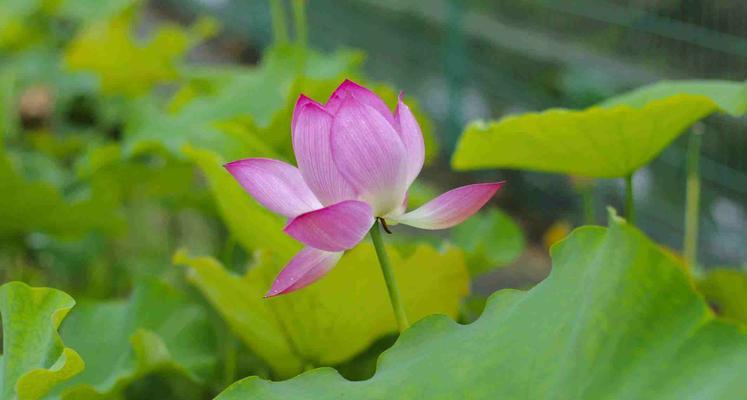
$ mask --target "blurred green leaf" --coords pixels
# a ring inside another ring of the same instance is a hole
[[[208,257],[190,258],[182,251],[175,256],[175,263],[189,266],[188,279],[200,289],[226,320],[238,336],[255,352],[273,367],[278,377],[288,377],[299,373],[309,366],[330,365],[342,362],[363,351],[377,339],[397,328],[382,275],[372,246],[365,243],[346,253],[338,265],[322,280],[297,292],[271,299],[262,299],[282,266],[271,257],[265,257],[243,277],[232,275],[215,260]],[[408,316],[414,322],[434,312],[457,317],[461,300],[468,292],[469,279],[460,249],[451,248],[442,253],[427,245],[419,245],[409,258],[403,259],[393,248],[389,249]]]
[[[57,332],[60,323],[76,302],[64,292],[48,288],[32,288],[21,282],[11,282],[0,286],[0,313],[2,317],[3,354],[0,358],[0,400],[33,400],[42,398],[55,386],[81,372],[84,368],[84,363],[80,356],[72,348],[66,347]]]
[[[61,38],[60,22],[64,21],[65,24],[76,24],[97,19],[107,18],[119,12],[125,8],[139,2],[139,0],[110,0],[106,1],[92,0],[3,0],[0,9],[0,49],[13,51],[18,50],[29,50],[31,44],[38,45],[42,48],[52,48]]]
[[[525,242],[523,234],[520,228],[508,215],[497,209],[493,208],[474,217],[469,219],[451,230],[451,238],[453,243],[465,251],[467,255],[467,263],[471,276],[475,277],[492,269],[508,265],[518,258],[524,250]]]
[[[84,28],[70,44],[65,53],[64,62],[69,69],[77,71],[89,71],[95,73],[100,79],[101,88],[104,93],[134,96],[146,93],[156,84],[172,81],[178,77],[177,66],[184,54],[195,41],[191,34],[175,25],[166,24],[160,26],[146,43],[138,43],[134,36],[134,18],[139,7],[132,6],[110,19],[102,21],[96,20]]]
[[[216,337],[203,308],[191,302],[181,293],[164,283],[153,280],[140,282],[128,300],[94,301],[82,302],[61,328],[61,336],[79,351],[88,366],[84,372],[66,384],[61,392],[62,398],[70,400],[120,398],[122,390],[137,379],[156,371],[174,371],[195,382],[202,382],[213,374],[216,366]]]
[[[45,183],[26,180],[15,172],[9,159],[0,152],[0,193],[4,193],[0,198],[0,237],[39,231],[62,236],[78,236],[93,229],[112,234],[122,228],[123,222],[116,212],[111,198],[102,190],[93,190],[89,198],[71,203],[66,202],[54,187]]]
[[[648,85],[604,101],[600,105],[604,107],[611,107],[623,104],[638,108],[643,107],[651,101],[665,98],[679,94],[687,94],[707,97],[716,104],[719,110],[736,117],[740,116],[747,112],[747,81],[742,82],[711,80],[684,80],[682,81],[663,81]]]
[[[128,123],[126,131],[126,144],[129,152],[137,152],[154,147],[162,147],[177,155],[186,144],[213,151],[229,160],[240,158],[251,152],[270,157],[280,154],[292,158],[290,126],[292,112],[298,95],[302,93],[323,102],[344,78],[358,76],[362,57],[359,52],[343,51],[327,55],[296,46],[278,46],[268,50],[259,66],[252,68],[198,67],[185,67],[187,81],[172,99],[167,112],[148,102],[142,102],[139,110]],[[437,151],[431,123],[421,112],[416,102],[408,100],[421,125],[426,142],[427,158],[431,158]],[[392,106],[396,101],[397,92],[383,85],[372,86]]]
[[[177,100],[178,104],[169,106],[176,112],[167,114],[158,108],[146,105],[135,119],[129,121],[126,133],[127,150],[133,152],[153,146],[161,146],[178,155],[185,144],[212,150],[229,159],[239,158],[246,152],[258,150],[252,146],[262,142],[278,151],[283,151],[290,148],[290,129],[285,129],[290,123],[288,109],[301,91],[308,87],[319,87],[321,81],[338,82],[344,77],[357,71],[361,62],[361,54],[356,52],[338,52],[331,55],[323,55],[308,49],[292,46],[269,48],[259,67],[239,69],[210,68],[200,67],[197,71],[200,90],[192,86],[188,89],[195,92]],[[221,124],[241,120],[248,127],[242,132],[223,132]]]
[[[464,323],[471,323],[477,320],[482,315],[488,300],[488,296],[481,294],[473,293],[465,299],[462,305],[459,322]]]
[[[645,88],[584,110],[553,109],[542,112],[507,117],[497,122],[474,122],[468,125],[453,156],[452,165],[457,169],[502,168],[514,168],[597,177],[620,177],[628,175],[649,162],[677,137],[695,122],[721,109],[737,116],[747,111],[747,87],[742,82],[697,82],[663,83]]]
[[[32,19],[40,14],[47,14],[54,10],[56,4],[56,0],[4,0],[0,8],[0,49],[6,49],[15,50],[26,47],[29,43],[35,42],[40,36],[41,27],[32,23]]]
[[[121,202],[125,202],[134,198],[150,201],[162,201],[177,208],[186,206],[204,208],[210,199],[209,193],[197,185],[197,178],[194,163],[177,159],[170,155],[157,153],[143,154],[136,158],[128,157],[124,154],[120,145],[115,142],[97,147],[93,147],[77,160],[76,171],[79,178],[90,182],[97,187],[106,188],[110,196]]]
[[[106,1],[94,0],[57,0],[60,4],[55,13],[63,17],[81,22],[107,19],[122,12],[129,7],[141,2],[143,0],[110,0]]]
[[[463,327],[443,315],[427,318],[404,332],[394,346],[380,357],[376,375],[363,382],[348,382],[330,368],[318,369],[284,382],[271,382],[252,377],[236,383],[218,396],[219,400],[258,398],[269,400],[349,398],[362,399],[404,398],[621,399],[742,399],[747,397],[747,384],[743,372],[747,366],[747,333],[744,329],[714,317],[701,297],[694,291],[687,275],[672,258],[632,226],[613,216],[609,228],[585,227],[578,229],[567,239],[553,248],[552,254],[555,266],[547,279],[529,291],[503,290],[493,295],[480,319]]]
[[[747,272],[733,269],[719,268],[708,272],[705,277],[697,281],[698,290],[703,294],[705,298],[718,315],[722,317],[738,321],[747,324]]]

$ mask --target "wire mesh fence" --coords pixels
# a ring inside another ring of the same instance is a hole
[[[440,173],[448,171],[448,156],[466,121],[478,118],[498,118],[512,113],[556,107],[587,107],[606,97],[655,80],[708,78],[741,80],[747,78],[747,3],[739,0],[688,0],[594,1],[526,0],[509,2],[442,0],[310,0],[308,4],[310,39],[314,46],[329,50],[341,47],[361,48],[367,52],[366,68],[372,77],[393,82],[421,102],[434,121],[441,144],[441,158],[433,168]],[[715,116],[705,121],[702,164],[701,262],[706,265],[738,265],[747,261],[747,120]],[[679,250],[683,231],[686,137],[681,138],[634,178],[639,195],[640,226],[661,243]],[[581,203],[562,177],[530,172],[494,171],[485,173],[510,178],[512,194],[505,194],[504,205],[530,225],[529,232],[541,232],[557,218],[580,219]],[[266,1],[236,2],[216,0],[193,0],[190,13],[208,12],[220,19],[228,36],[261,48],[270,40]],[[603,204],[622,205],[622,182],[598,180],[595,192],[599,224],[604,222]],[[177,5],[172,1],[161,1],[161,6]]]

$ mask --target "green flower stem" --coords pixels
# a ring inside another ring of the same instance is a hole
[[[306,10],[305,6],[306,0],[293,0],[292,7],[294,19],[296,37],[296,41],[300,46],[305,48],[307,44],[307,33],[306,14]]]
[[[379,219],[376,219],[373,226],[370,231],[370,235],[375,248],[376,252],[382,271],[392,306],[399,328],[400,332],[404,331],[409,325],[402,301],[401,302],[400,294],[386,250],[381,235]]]
[[[282,0],[270,0],[270,5],[271,21],[273,34],[273,38],[276,44],[283,44],[287,43],[289,39],[286,21],[286,15]]]
[[[626,217],[629,223],[635,224],[636,216],[634,200],[633,177],[634,172],[625,177],[626,190],[626,194],[625,211]]]
[[[700,181],[699,170],[699,162],[702,137],[702,132],[698,129],[694,129],[690,134],[688,145],[687,166],[686,202],[685,221],[685,233],[683,247],[684,258],[686,266],[692,270],[697,266],[697,248],[699,224]]]

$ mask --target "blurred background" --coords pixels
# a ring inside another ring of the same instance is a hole
[[[545,248],[591,216],[596,223],[605,224],[607,203],[622,209],[623,183],[617,180],[575,181],[561,175],[507,170],[458,175],[449,168],[450,155],[465,123],[477,119],[498,119],[505,115],[555,107],[585,108],[622,91],[658,80],[687,78],[744,79],[747,65],[747,3],[737,0],[564,1],[560,0],[525,0],[508,2],[444,0],[310,0],[306,2],[308,46],[328,53],[344,49],[354,50],[352,57],[362,59],[363,73],[375,82],[383,82],[415,99],[428,119],[438,146],[423,176],[440,190],[467,180],[504,179],[510,182],[498,197],[498,204],[520,224],[527,238],[527,250],[515,267],[499,270],[478,282],[487,294],[498,287],[530,285],[545,276],[550,265]],[[105,20],[140,2],[127,22],[133,26],[131,41],[145,40],[158,26],[175,23],[187,31],[174,53],[184,52],[191,84],[199,83],[200,66],[230,69],[238,65],[251,66],[261,63],[274,37],[269,1],[192,0],[116,1],[101,3],[89,0],[2,0],[0,14],[4,44],[0,63],[22,83],[16,87],[22,130],[58,130],[50,120],[62,116],[67,127],[104,127],[113,139],[127,134],[127,123],[115,115],[132,105],[113,96],[100,104],[90,94],[96,80],[69,73],[80,56],[86,69],[86,52],[96,51],[93,68],[106,68],[106,63],[128,63],[135,53],[106,61],[112,43],[82,48],[74,55],[69,43],[83,27]],[[747,260],[747,156],[747,121],[715,115],[696,128],[705,132],[701,165],[703,181],[699,262],[706,266],[741,265]],[[658,242],[675,250],[680,249],[683,230],[686,140],[683,136],[634,177],[641,227]],[[60,181],[59,173],[47,171],[38,157],[27,154],[22,168],[27,175]],[[178,86],[160,85],[152,93],[178,97],[186,94]],[[159,80],[159,76],[146,68],[131,77],[121,74],[121,80]],[[68,140],[64,146],[49,140],[52,153],[73,152],[75,145]],[[32,247],[46,244],[44,236],[30,236]],[[290,1],[282,11],[292,21]],[[62,192],[75,193],[74,184]],[[68,68],[58,65],[65,56]]]

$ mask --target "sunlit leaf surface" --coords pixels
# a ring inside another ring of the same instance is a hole
[[[717,314],[722,317],[735,320],[747,324],[747,272],[741,270],[733,269],[719,268],[708,272],[705,276],[697,282],[697,287]]]
[[[504,290],[493,294],[480,320],[462,327],[443,315],[427,318],[406,331],[392,348],[382,355],[374,378],[361,382],[349,382],[329,368],[318,369],[284,382],[274,383],[254,377],[236,383],[219,396],[220,400],[256,398],[269,399],[318,399],[341,398],[369,399],[400,398],[448,399],[453,398],[498,399],[742,399],[747,397],[747,384],[743,372],[747,366],[747,332],[742,328],[714,317],[705,302],[694,290],[686,274],[671,257],[637,230],[616,217],[611,217],[610,228],[582,227],[552,249],[554,269],[545,281],[528,291]]]
[[[479,121],[468,125],[453,156],[452,164],[456,169],[508,168],[525,169],[597,177],[623,177],[649,162],[678,136],[694,123],[716,111],[723,110],[738,116],[747,110],[745,84],[738,82],[719,82],[707,84],[685,82],[655,85],[608,101],[600,105],[584,110],[551,109],[543,112],[506,117],[498,121],[485,122]]]
[[[115,93],[133,96],[145,93],[156,84],[171,81],[177,77],[177,64],[192,42],[189,33],[176,26],[166,25],[159,28],[147,42],[141,43],[134,38],[133,21],[138,7],[131,7],[108,20],[97,20],[88,25],[68,47],[64,60],[67,67],[73,70],[93,72],[99,78],[102,90],[106,93]]]
[[[189,266],[188,277],[205,295],[247,345],[269,363],[279,377],[290,377],[311,366],[332,365],[346,360],[367,348],[374,340],[387,333],[395,332],[397,328],[382,275],[372,245],[365,243],[348,252],[331,272],[318,282],[297,292],[271,299],[262,299],[282,265],[271,258],[265,257],[243,277],[233,275],[210,257],[190,258],[184,253],[176,254],[175,263]],[[393,248],[389,249],[397,279],[409,319],[416,321],[427,315],[437,313],[457,317],[461,299],[467,295],[469,279],[460,250],[452,248],[442,253],[427,245],[419,245],[410,257],[402,258]]]
[[[0,314],[2,314],[2,326],[3,352],[0,358],[0,400],[34,400],[42,398],[55,386],[79,374],[84,367],[84,362],[75,350],[64,345],[56,329],[76,302],[71,297],[58,290],[47,288],[32,288],[21,282],[11,282],[0,286]]]

